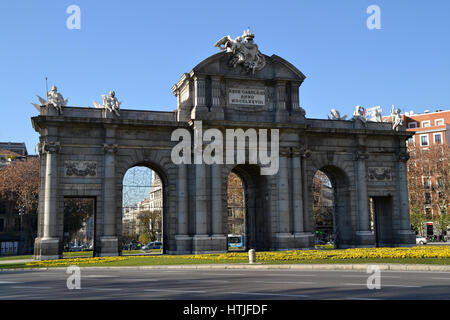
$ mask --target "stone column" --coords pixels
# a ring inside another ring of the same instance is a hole
[[[280,148],[279,159],[279,169],[277,177],[278,201],[278,213],[279,227],[277,235],[278,245],[278,249],[287,249],[292,248],[293,244],[291,240],[293,239],[291,227],[290,210],[290,206],[289,169],[289,160],[290,152],[289,148]]]
[[[289,173],[288,160],[290,153],[289,148],[281,148],[280,153],[279,170],[277,183],[278,189],[278,199],[279,221],[279,233],[291,233],[290,222],[290,201],[289,197],[290,193],[289,186]]]
[[[409,155],[406,151],[402,151],[397,154],[397,186],[399,203],[398,208],[399,212],[398,216],[400,221],[399,222],[399,228],[398,232],[400,236],[398,245],[402,245],[415,246],[415,233],[411,230],[410,221],[409,206],[408,193],[407,176],[406,163],[409,159]]]
[[[212,195],[212,235],[223,235],[223,227],[222,216],[223,212],[222,197],[222,188],[221,169],[221,165],[217,164],[213,164],[211,167],[211,181],[212,187],[211,185]]]
[[[207,197],[206,174],[206,165],[202,163],[203,164],[196,164],[195,167],[195,219],[196,233],[193,238],[193,249],[194,253],[199,253],[208,251],[209,247],[210,238],[208,235],[207,217],[208,201]]]
[[[192,239],[188,234],[188,189],[187,164],[179,164],[178,167],[178,177],[177,181],[178,203],[178,233],[175,237],[177,249],[176,248],[176,253],[191,253]]]
[[[292,189],[292,196],[293,227],[294,234],[298,234],[303,233],[304,229],[303,214],[303,198],[302,200],[303,193],[302,180],[301,155],[300,148],[293,148],[292,152],[291,165]]]
[[[276,91],[276,121],[279,122],[287,121],[288,111],[287,113],[286,102],[286,82],[284,81],[278,81],[277,80],[275,89]]]
[[[194,79],[194,106],[191,112],[191,118],[194,119],[203,119],[207,117],[208,109],[206,106],[206,79],[203,77],[195,76]]]
[[[211,201],[212,215],[212,234],[211,238],[212,242],[212,250],[226,252],[227,250],[227,237],[224,233],[223,226],[223,216],[224,214],[222,197],[223,199],[223,193],[222,178],[221,169],[222,165],[218,164],[211,164],[211,189],[212,197]]]
[[[357,151],[355,156],[357,163],[357,174],[358,196],[358,200],[359,222],[359,231],[369,231],[369,216],[368,205],[367,184],[366,169],[365,160],[368,159],[368,155],[369,154]]]
[[[307,166],[307,160],[311,155],[311,151],[307,149],[303,149],[300,151],[301,155],[301,168],[302,176],[303,206],[303,216],[308,215],[309,208],[308,204],[309,200],[309,189],[308,185]],[[304,231],[305,229],[305,224],[303,227]],[[304,219],[303,222],[305,221]]]
[[[178,198],[178,235],[188,235],[188,206],[187,183],[187,171],[186,164],[179,164],[178,167],[178,178],[177,182]]]
[[[223,120],[224,118],[224,113],[223,109],[220,105],[220,82],[221,78],[217,76],[211,76],[211,117],[213,117],[215,121],[216,120]]]
[[[54,259],[60,258],[59,253],[59,238],[56,231],[57,217],[57,192],[58,188],[57,183],[57,154],[60,149],[60,142],[46,142],[43,147],[46,157],[45,187],[44,206],[44,216],[43,237],[39,239],[41,248],[36,258],[41,260]]]
[[[107,256],[118,255],[118,242],[116,226],[116,198],[115,191],[116,187],[115,183],[116,179],[115,174],[115,155],[118,150],[118,144],[104,144],[104,174],[103,197],[103,234],[99,241],[101,242],[99,256]]]
[[[362,246],[374,246],[375,242],[374,233],[370,231],[369,220],[369,206],[367,188],[367,182],[366,167],[365,160],[369,157],[368,153],[362,151],[355,151],[356,171],[357,193],[358,201],[357,199],[358,217],[359,222],[358,229],[360,229],[356,232],[358,240],[358,244]]]
[[[300,151],[301,180],[302,190],[302,228],[303,232],[295,234],[297,245],[302,248],[309,248],[314,247],[314,234],[312,229],[310,230],[308,229],[312,227],[305,224],[305,217],[308,218],[310,214],[312,217],[312,212],[313,211],[309,212],[310,207],[312,210],[312,203],[310,203],[309,194],[309,188],[307,170],[307,160],[311,155],[311,151],[303,147]]]

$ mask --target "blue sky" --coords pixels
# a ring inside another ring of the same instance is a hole
[[[92,106],[92,100],[101,101],[101,95],[114,89],[118,98],[123,101],[122,108],[169,111],[176,109],[176,100],[170,89],[184,72],[188,72],[202,60],[218,51],[213,44],[224,35],[239,36],[249,25],[261,50],[266,55],[276,54],[291,62],[307,76],[300,90],[300,101],[309,118],[326,118],[329,109],[336,108],[343,114],[351,115],[357,104],[367,107],[381,105],[385,114],[393,103],[404,111],[413,110],[420,113],[427,109],[450,109],[450,0],[418,1],[404,0],[290,1],[284,0],[270,1],[151,1],[55,0],[51,1],[15,0],[0,2],[0,141],[14,141],[25,142],[30,153],[34,153],[34,147],[39,138],[32,128],[30,118],[38,113],[29,102],[37,102],[36,93],[45,97],[45,76],[49,78],[49,86],[55,84],[71,106]],[[67,7],[74,4],[81,8],[81,30],[70,30],[66,28]],[[381,8],[381,30],[370,30],[366,27],[367,7],[374,4]]]

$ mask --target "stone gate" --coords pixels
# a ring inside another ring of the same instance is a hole
[[[312,184],[314,174],[320,169],[329,176],[335,191],[335,238],[337,247],[409,246],[416,243],[410,227],[406,170],[407,153],[405,141],[411,136],[400,123],[369,121],[355,113],[353,119],[345,120],[335,112],[332,120],[306,118],[300,103],[299,89],[305,77],[297,68],[277,55],[268,56],[260,53],[249,30],[234,40],[226,36],[216,44],[222,51],[201,62],[188,73],[184,73],[172,89],[179,103],[174,112],[144,111],[120,109],[114,94],[105,95],[103,105],[95,103],[96,108],[68,107],[63,100],[41,100],[40,115],[32,118],[33,127],[40,135],[40,180],[38,235],[35,244],[35,259],[53,259],[62,257],[63,219],[63,206],[65,197],[87,197],[95,199],[95,237],[94,256],[120,255],[122,248],[122,184],[125,171],[135,166],[146,166],[158,173],[163,185],[163,241],[165,253],[227,252],[227,179],[230,172],[238,173],[245,185],[248,247],[258,250],[276,250],[314,248]],[[226,129],[279,129],[279,169],[276,175],[260,175],[261,163],[219,164],[174,164],[171,158],[172,148],[179,142],[171,140],[172,132],[178,128],[185,128],[194,134],[195,121],[202,121],[203,129],[214,128],[224,133]],[[369,226],[369,196],[374,200],[376,214],[374,231]]]

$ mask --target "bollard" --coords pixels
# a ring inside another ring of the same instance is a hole
[[[249,255],[249,262],[250,264],[255,263],[256,259],[256,257],[255,250],[253,249],[251,249],[248,251]]]

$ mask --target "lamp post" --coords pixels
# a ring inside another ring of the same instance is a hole
[[[24,242],[23,231],[23,222],[24,208],[22,207],[20,207],[19,211],[20,223],[20,229],[19,227],[20,236],[19,245],[18,252],[19,250],[18,254],[22,254],[24,250],[23,250],[24,245],[23,240]]]

